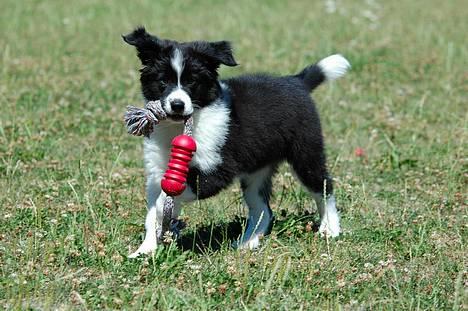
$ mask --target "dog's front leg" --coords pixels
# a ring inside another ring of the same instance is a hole
[[[152,252],[156,249],[157,245],[157,230],[162,223],[164,201],[165,197],[165,193],[161,191],[160,187],[152,187],[152,189],[148,188],[148,208],[145,223],[146,234],[143,242],[140,246],[136,251],[129,255],[129,258],[135,258],[142,254],[148,254]]]
[[[146,216],[145,225],[146,233],[144,241],[136,251],[128,256],[130,258],[135,258],[143,254],[148,254],[154,252],[158,245],[158,237],[157,235],[161,228],[163,220],[163,216],[164,202],[166,198],[166,194],[159,188],[159,195],[157,199],[153,200],[153,204],[150,204],[150,191],[148,197],[148,211]],[[195,197],[192,191],[187,188],[182,195],[174,199],[174,207],[172,217],[176,219],[179,215],[181,210],[181,202],[192,201]]]
[[[157,230],[162,223],[165,194],[161,189],[160,182],[162,175],[161,170],[155,170],[153,173],[148,175],[146,187],[147,195],[147,213],[145,223],[146,234],[143,242],[136,251],[129,255],[130,258],[135,258],[142,254],[148,254],[154,251],[157,246]]]

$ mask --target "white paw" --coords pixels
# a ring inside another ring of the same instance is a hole
[[[247,240],[242,239],[234,242],[232,245],[234,248],[239,249],[248,249],[252,250],[256,249],[260,247],[260,239],[259,235],[256,235]]]
[[[339,236],[340,232],[341,232],[340,228],[339,219],[337,218],[335,219],[331,219],[332,221],[324,219],[321,223],[320,227],[319,228],[319,233],[321,237],[325,237],[325,236],[334,238],[338,236]]]
[[[155,241],[147,241],[145,240],[137,250],[128,256],[128,258],[136,258],[140,256],[140,255],[144,255],[149,254],[155,251],[157,247],[157,245]]]

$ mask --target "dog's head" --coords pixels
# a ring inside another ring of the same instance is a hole
[[[194,109],[204,107],[219,97],[221,90],[217,70],[221,64],[229,66],[236,66],[237,64],[233,57],[230,43],[226,41],[211,42],[199,41],[181,43],[174,41],[160,39],[146,32],[145,28],[141,27],[136,29],[130,34],[122,36],[125,42],[136,47],[142,66],[140,79],[143,93],[146,100],[161,100],[163,108],[171,119],[179,121],[192,114]]]

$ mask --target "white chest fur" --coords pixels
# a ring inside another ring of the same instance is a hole
[[[197,150],[191,162],[191,166],[196,167],[205,173],[213,171],[218,165],[222,163],[221,150],[226,141],[228,134],[230,119],[230,109],[227,102],[220,99],[216,101],[207,107],[195,111],[193,115],[194,125],[193,136],[197,143]],[[144,154],[146,173],[158,179],[162,178],[168,162],[170,150],[170,143],[174,137],[183,133],[183,125],[174,123],[170,121],[163,121],[155,127],[153,134],[149,138],[145,139],[144,148]]]
[[[202,172],[209,172],[215,169],[218,165],[222,163],[221,150],[225,143],[228,135],[230,119],[230,110],[227,103],[221,100],[219,100],[209,106],[201,109],[194,114],[194,127],[193,136],[197,143],[197,150],[192,161],[192,165],[199,168]]]

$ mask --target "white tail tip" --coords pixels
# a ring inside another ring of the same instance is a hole
[[[321,69],[327,80],[334,80],[339,78],[343,76],[351,66],[347,59],[342,56],[343,55],[338,54],[334,54],[323,59],[318,62],[318,65]]]

